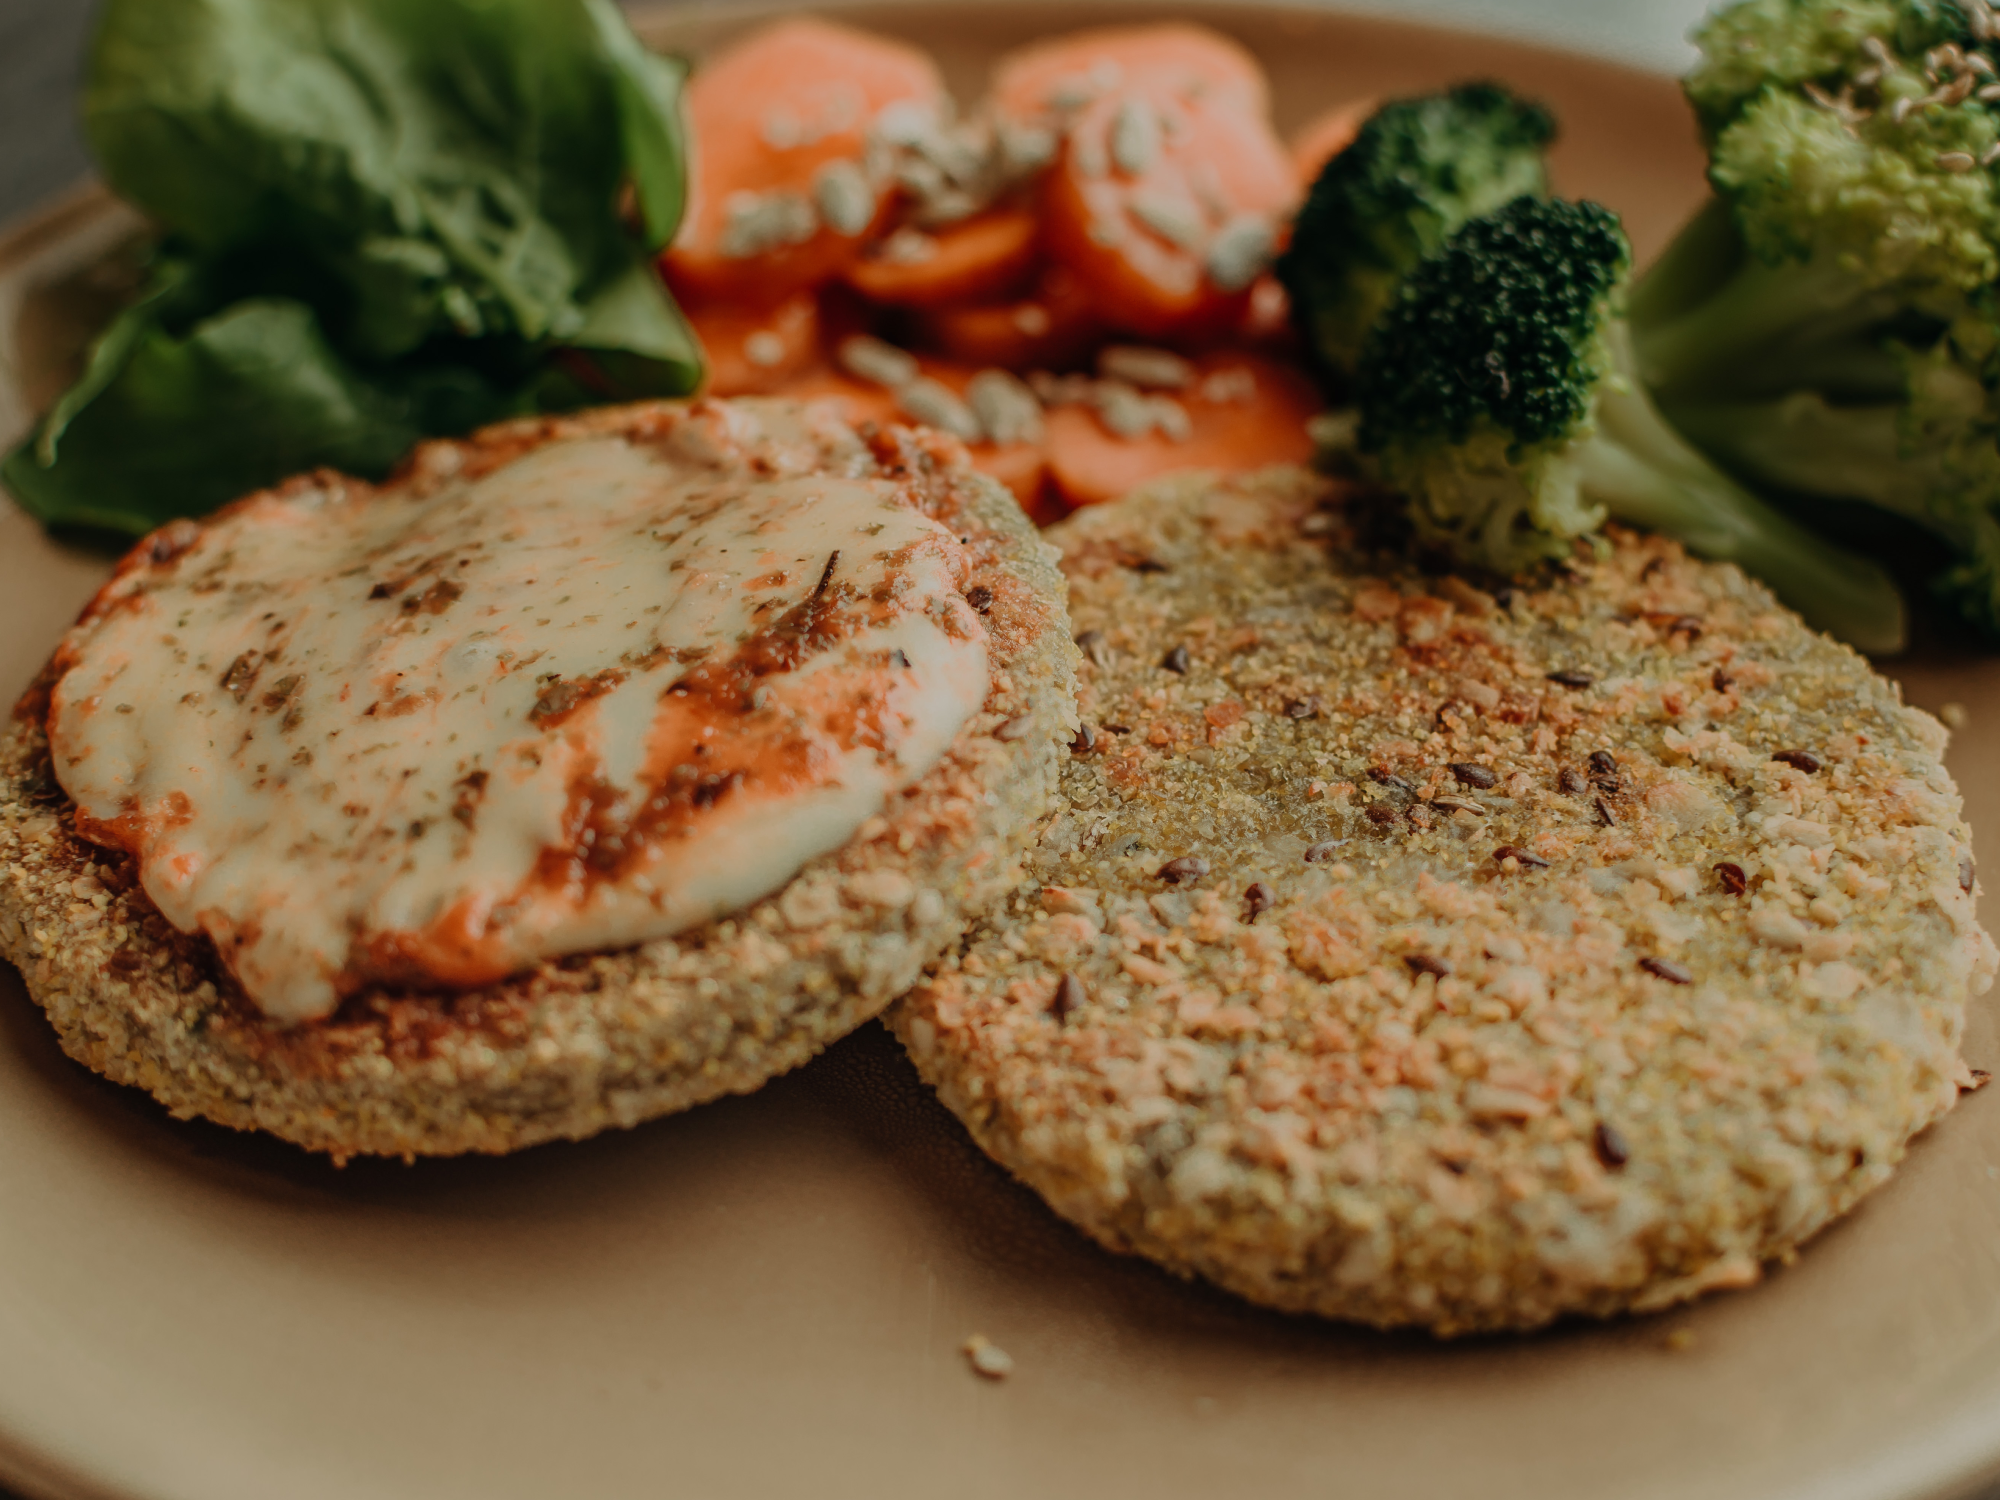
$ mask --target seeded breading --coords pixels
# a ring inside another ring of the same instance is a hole
[[[1601,555],[1494,594],[1368,549],[1365,499],[1293,470],[1239,482],[1174,480],[1058,527],[1079,635],[1083,720],[1058,803],[1016,896],[890,1015],[922,1072],[987,1150],[1095,1238],[1283,1309],[1456,1333],[1663,1307],[1716,1287],[1744,1285],[1876,1185],[1971,1078],[1957,1051],[1968,998],[1991,985],[1996,952],[1975,918],[1975,871],[1940,728],[1846,649],[1810,632],[1735,568],[1694,563],[1673,542],[1613,530]]]
[[[892,428],[858,458],[850,437],[839,457],[910,485],[921,507],[964,536],[977,564],[966,595],[989,629],[992,693],[940,762],[837,853],[810,862],[785,888],[734,917],[632,950],[550,961],[500,984],[460,994],[362,992],[327,1020],[286,1029],[269,1022],[234,986],[207,939],[177,933],[136,886],[131,859],[76,837],[71,805],[52,775],[44,729],[47,681],[24,699],[0,745],[0,956],[18,966],[71,1056],[116,1081],[145,1088],[177,1113],[270,1132],[337,1157],[507,1151],[550,1139],[580,1137],[760,1086],[876,1014],[1017,877],[1022,853],[1054,785],[1058,746],[1075,732],[1074,657],[1054,557],[1004,491],[971,471],[951,441]],[[679,408],[663,403],[500,427],[460,443],[426,445],[387,494],[427,473],[497,465],[524,448],[577,433],[620,433],[641,441]],[[356,482],[321,473],[293,485],[345,491]]]

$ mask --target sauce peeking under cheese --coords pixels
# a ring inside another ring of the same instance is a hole
[[[468,986],[490,983],[548,956],[646,942],[738,910],[782,886],[810,859],[844,845],[887,799],[935,764],[989,691],[986,630],[961,595],[972,564],[958,538],[915,508],[846,431],[809,430],[791,408],[699,405],[646,440],[571,432],[492,467],[329,502],[314,492],[262,496],[222,515],[170,561],[124,568],[65,645],[49,718],[54,765],[88,835],[134,852],[146,891],[177,928],[207,931],[247,994],[275,1019],[308,1021],[367,983]],[[425,467],[446,469],[463,450],[440,447]]]

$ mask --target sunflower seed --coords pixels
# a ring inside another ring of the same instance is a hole
[[[1206,257],[1206,269],[1210,281],[1222,292],[1236,292],[1250,286],[1270,265],[1275,246],[1275,233],[1270,223],[1258,215],[1241,215],[1226,222],[1210,242]]]
[[[875,258],[896,265],[918,265],[935,258],[939,251],[937,239],[913,227],[904,226],[892,233],[875,252]]]
[[[1014,375],[999,369],[989,369],[978,372],[967,385],[964,399],[989,439],[996,444],[1039,443],[1044,430],[1042,408],[1033,391]]]
[[[1128,177],[1141,176],[1152,168],[1159,155],[1161,130],[1159,117],[1150,102],[1139,96],[1121,101],[1113,118],[1110,133],[1110,147],[1112,159],[1120,173]]]
[[[874,221],[877,205],[874,190],[858,164],[845,158],[825,163],[813,177],[813,197],[821,218],[838,234],[851,237],[861,234]]]
[[[1030,337],[1040,337],[1050,332],[1051,320],[1046,309],[1037,304],[1025,304],[1016,309],[1011,320],[1018,331]]]
[[[899,408],[906,414],[925,424],[951,434],[968,443],[978,443],[985,434],[979,419],[965,401],[936,380],[920,376],[897,388],[896,395]]]
[[[1080,176],[1087,179],[1099,179],[1108,175],[1111,167],[1110,157],[1104,142],[1096,136],[1076,135],[1070,139],[1071,162]]]
[[[818,232],[819,218],[812,202],[799,192],[779,191],[766,194],[746,192],[732,194],[725,204],[725,224],[717,245],[721,254],[728,259],[743,259],[811,239]]]
[[[984,201],[977,195],[953,188],[944,188],[926,197],[914,206],[913,215],[919,226],[931,229],[941,228],[964,221],[986,206]]]
[[[1143,226],[1179,249],[1192,252],[1199,248],[1207,232],[1206,221],[1199,208],[1189,199],[1178,194],[1156,191],[1134,193],[1130,203],[1131,213]]]
[[[865,335],[856,335],[843,340],[835,356],[843,369],[861,379],[893,389],[915,380],[920,374],[919,364],[912,355],[881,340]]]
[[[905,99],[887,104],[875,118],[871,134],[888,145],[911,149],[938,130],[939,121],[934,107],[915,100]]]
[[[997,131],[995,141],[995,164],[1004,179],[1011,182],[1033,175],[1049,165],[1054,159],[1059,143],[1057,136],[1052,132],[1037,126],[1003,123]]]
[[[1107,380],[1122,381],[1141,390],[1173,390],[1185,388],[1193,378],[1194,368],[1190,362],[1166,350],[1132,345],[1108,345],[1100,353],[1097,361],[1099,374]]]

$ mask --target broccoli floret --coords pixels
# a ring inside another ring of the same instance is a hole
[[[1297,326],[1324,373],[1337,383],[1353,376],[1368,330],[1393,297],[1402,278],[1467,220],[1489,213],[1520,196],[1547,193],[1544,154],[1556,132],[1550,112],[1492,83],[1473,83],[1438,94],[1390,103],[1374,113],[1349,147],[1329,161],[1310,191],[1295,224],[1291,245],[1275,267],[1290,296]]]
[[[1873,652],[1894,651],[1904,640],[1903,602],[1885,573],[1794,524],[1719,471],[1667,425],[1638,382],[1623,304],[1630,263],[1629,243],[1615,215],[1594,204],[1524,198],[1467,225],[1409,275],[1368,341],[1360,372],[1361,447],[1386,483],[1406,494],[1419,535],[1452,551],[1461,561],[1505,573],[1570,553],[1574,540],[1614,518],[1674,535],[1698,555],[1735,561],[1767,582],[1809,621]]]
[[[1719,389],[1777,395],[1795,389],[1894,390],[1901,376],[1881,350],[1886,335],[1922,343],[1969,317],[2000,273],[2000,193],[1991,167],[2000,154],[2000,115],[1982,95],[2000,71],[1986,49],[1995,22],[1982,0],[1746,0],[1715,15],[1698,37],[1706,56],[1686,87],[1710,132],[1710,179],[1716,199],[1642,281],[1632,300],[1632,321],[1648,386],[1665,398],[1700,397]]]
[[[1706,56],[1687,88],[1710,133],[1713,200],[1633,292],[1630,315],[1643,378],[1668,418],[1709,455],[1752,484],[1788,491],[1796,501],[1856,501],[1922,524],[1959,554],[1947,583],[1954,609],[2000,634],[2000,469],[1994,389],[2000,385],[2000,98],[1983,98],[2000,76],[2000,25],[1985,0],[1746,0],[1716,15],[1698,37]]]
[[[1699,400],[1672,408],[1671,417],[1686,435],[1751,483],[1805,497],[1864,503],[1915,523],[1945,542],[1959,558],[1933,581],[1934,592],[1959,616],[1989,635],[2000,636],[2000,431],[1985,384],[1962,361],[1954,342],[1946,338],[1926,351],[1892,343],[1886,351],[1903,372],[1903,390],[1897,400],[1863,405],[1836,404],[1817,391],[1801,391],[1771,400]]]
[[[1704,56],[1683,86],[1711,140],[1768,88],[1797,89],[1809,83],[1834,97],[1857,75],[1856,57],[1870,57],[1871,40],[1913,57],[1950,42],[1964,47],[1976,41],[1981,28],[1972,4],[1946,0],[1748,0],[1713,12],[1692,37]]]

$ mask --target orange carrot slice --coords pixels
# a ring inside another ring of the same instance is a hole
[[[1018,287],[1032,271],[1038,255],[1039,217],[1028,208],[1004,205],[930,235],[915,229],[902,229],[876,245],[848,271],[848,283],[878,304],[929,308],[943,304],[993,301]]]
[[[1033,44],[1004,55],[995,66],[988,97],[999,118],[1018,125],[1059,126],[1068,115],[1093,100],[1136,84],[1153,82],[1177,92],[1210,95],[1245,113],[1261,118],[1269,109],[1268,86],[1260,64],[1236,42],[1205,27],[1182,22],[1087,29]]]
[[[1045,436],[1039,441],[1002,444],[979,442],[967,445],[973,466],[1010,490],[1027,513],[1034,517],[1043,498],[1048,468]],[[958,395],[963,396],[980,367],[927,358],[922,358],[919,363],[924,374]]]
[[[823,365],[817,365],[789,381],[776,393],[799,400],[827,403],[842,420],[853,426],[894,422],[922,425],[891,390]],[[1032,516],[1046,509],[1047,454],[1044,441],[1001,444],[978,441],[966,445],[973,466],[1005,486]],[[918,361],[921,374],[962,398],[979,369],[942,360],[923,358]]]
[[[869,130],[885,106],[906,101],[941,111],[947,95],[932,59],[913,48],[817,19],[795,18],[768,25],[724,52],[696,73],[684,97],[690,135],[689,198],[681,230],[664,258],[669,281],[691,302],[706,296],[747,305],[769,304],[830,279],[858,258],[869,234],[881,225],[891,205],[862,168]]]
[[[996,366],[1016,372],[1068,366],[1082,359],[1105,331],[1090,296],[1074,273],[1063,267],[1049,267],[1041,276],[1032,295],[1015,302],[948,307],[931,310],[919,324],[924,340],[954,360],[979,368]]]
[[[1378,107],[1379,101],[1372,97],[1339,105],[1320,115],[1293,135],[1289,147],[1301,189],[1310,188],[1328,162],[1352,144],[1363,125]]]
[[[772,308],[747,309],[703,299],[684,309],[703,347],[708,367],[703,394],[719,397],[774,393],[816,361],[821,327],[817,299],[803,292]]]
[[[1052,259],[1073,269],[1114,327],[1155,339],[1196,335],[1229,327],[1240,318],[1251,285],[1267,266],[1283,220],[1299,196],[1291,161],[1265,119],[1208,94],[1196,97],[1156,87],[1104,97],[1079,113],[1045,191],[1046,239]]]
[[[827,404],[842,421],[853,427],[901,419],[894,394],[883,387],[863,381],[825,365],[814,365],[779,387],[774,394],[801,401],[810,401]]]
[[[1071,508],[1112,501],[1162,474],[1190,470],[1240,473],[1309,459],[1314,449],[1305,424],[1322,406],[1311,382],[1298,369],[1250,354],[1229,351],[1197,361],[1196,375],[1185,390],[1170,393],[1187,415],[1187,434],[1178,440],[1157,430],[1135,438],[1113,434],[1095,409],[1079,405],[1061,406],[1047,413],[1047,444],[1052,485]]]

